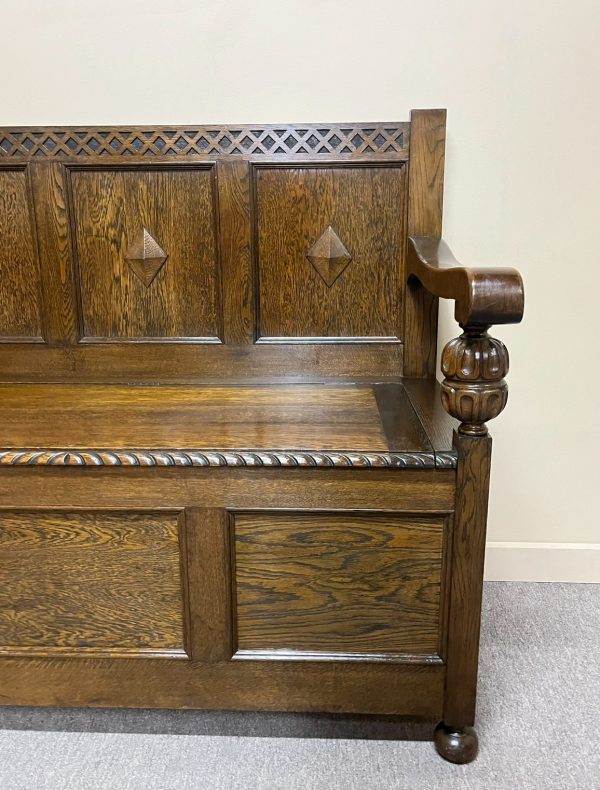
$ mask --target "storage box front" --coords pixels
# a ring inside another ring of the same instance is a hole
[[[0,515],[0,652],[5,703],[28,704],[348,711],[440,715],[444,679],[443,650],[444,549],[449,521],[446,515],[329,511],[206,508],[192,507],[164,511],[94,510],[3,511]]]

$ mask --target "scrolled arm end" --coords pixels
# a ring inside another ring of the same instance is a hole
[[[409,277],[415,277],[434,295],[455,300],[455,317],[464,332],[445,346],[442,355],[442,404],[452,416],[461,421],[459,433],[478,437],[487,434],[486,422],[499,415],[506,405],[508,390],[505,380],[509,365],[508,351],[502,342],[490,336],[487,331],[492,324],[520,323],[524,308],[524,294],[522,278],[516,270],[507,268],[473,269],[462,267],[442,240],[430,237],[409,237],[408,266]]]

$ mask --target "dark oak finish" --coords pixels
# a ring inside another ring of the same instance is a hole
[[[344,514],[256,513],[235,515],[235,566],[234,581],[237,605],[237,643],[239,651],[280,650],[335,654],[415,654],[436,656],[439,648],[440,593],[444,521],[443,517],[372,516]]]
[[[489,326],[493,324],[505,324],[518,323],[522,318],[524,307],[524,298],[522,278],[514,268],[493,268],[479,269],[465,268],[459,264],[444,241],[434,236],[421,236],[413,235],[409,240],[408,274],[417,278],[434,295],[456,300],[455,319],[463,326]]]
[[[129,655],[183,654],[183,594],[179,571],[180,558],[176,515],[166,513],[60,512],[31,510],[23,512],[0,511],[0,655],[101,655],[105,653]]]
[[[435,730],[434,739],[437,751],[442,757],[450,762],[457,764],[464,764],[473,761],[477,755],[478,751],[478,740],[477,735],[473,727],[467,727],[460,729],[454,729],[441,723]]]
[[[402,345],[389,343],[341,344],[259,344],[244,346],[232,346],[209,343],[178,343],[174,349],[172,340],[169,344],[147,343],[82,344],[54,349],[40,344],[0,344],[0,381],[126,383],[152,384],[157,383],[192,383],[234,381],[246,382],[317,381],[340,379],[352,381],[362,378],[396,378],[402,369]]]
[[[74,228],[79,270],[84,339],[102,341],[135,339],[202,338],[216,341],[221,333],[220,307],[218,299],[220,281],[217,251],[214,180],[213,168],[204,166],[195,169],[127,170],[74,170],[71,174]],[[165,254],[164,262],[149,282],[138,275],[128,259],[136,256],[141,234],[145,228]]]
[[[27,169],[20,167],[10,170],[0,169],[0,342],[10,339],[25,342],[35,342],[42,340],[42,322],[40,306],[40,276],[30,208],[31,200]]]
[[[302,664],[294,661],[234,661],[208,665],[187,661],[135,659],[79,659],[66,659],[2,658],[2,683],[0,701],[6,705],[22,705],[167,708],[197,708],[212,709],[367,713],[397,715],[431,720],[441,715],[445,672],[442,665],[425,666],[380,662],[308,661]]]
[[[446,110],[433,110],[429,111],[413,111],[411,115],[411,152],[409,170],[408,235],[424,235],[441,236],[445,147]],[[437,299],[416,280],[409,278],[406,289],[404,374],[408,377],[425,377],[434,375],[436,368],[437,318],[438,306]]]
[[[234,612],[232,607],[231,552],[229,518],[227,510],[212,508],[188,508],[185,515],[186,566],[188,575],[189,605],[189,634],[190,654],[192,659],[210,664],[229,660],[234,653],[233,644]]]
[[[456,442],[459,455],[459,465],[457,471],[453,542],[452,547],[452,579],[449,594],[449,612],[447,658],[447,682],[444,715],[444,722],[453,727],[471,726],[474,722],[479,642],[481,602],[482,593],[491,452],[491,438],[466,436],[456,433]]]
[[[92,511],[99,501],[103,508],[132,510],[165,508],[165,503],[200,508],[321,510],[325,502],[330,510],[367,510],[435,514],[452,512],[454,505],[455,475],[454,470],[429,468],[422,469],[306,468],[203,468],[151,466],[147,467],[87,468],[63,466],[33,467],[3,467],[0,471],[0,503],[12,503],[12,508],[24,509],[41,508],[59,509],[64,506],[67,490],[70,507]]]
[[[146,126],[111,127],[20,127],[0,128],[0,160],[21,162],[25,161],[52,160],[59,162],[105,163],[107,156],[128,163],[154,161],[165,162],[228,158],[261,161],[270,158],[281,161],[338,158],[342,160],[380,158],[402,160],[408,159],[410,122],[383,122],[379,123],[315,124],[258,124],[156,127]],[[419,111],[427,115],[432,111]]]
[[[259,337],[263,342],[299,338],[380,338],[401,341],[402,294],[404,289],[405,191],[405,167],[352,167],[346,165],[335,167],[303,168],[255,168],[257,219],[257,272],[259,283]],[[329,277],[310,256],[318,260],[326,251],[340,262]],[[334,246],[329,253],[331,240],[323,237],[329,231],[333,234]],[[322,252],[317,246],[322,238]]]
[[[463,269],[441,239],[446,111],[417,109],[409,122],[164,127],[0,128],[0,704],[285,710],[388,714],[439,721],[434,744],[443,758],[460,764],[476,758],[475,699],[491,444],[485,424],[506,406],[508,352],[487,330],[495,323],[518,323],[524,310],[521,277],[512,269]],[[454,299],[462,332],[442,352],[443,383],[436,383],[438,297]]]

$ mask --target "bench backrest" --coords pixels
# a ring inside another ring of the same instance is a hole
[[[416,283],[406,284],[405,265],[407,235],[441,235],[445,111],[413,111],[410,122],[137,128],[0,128],[0,378],[4,380],[155,382],[215,378],[246,379],[427,375],[434,372],[437,305]]]

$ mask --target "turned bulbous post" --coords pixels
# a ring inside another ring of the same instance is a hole
[[[508,351],[502,342],[490,336],[487,331],[488,326],[465,326],[463,334],[447,343],[442,354],[442,371],[445,377],[441,385],[443,406],[449,414],[461,421],[459,433],[475,436],[482,436],[487,434],[486,422],[498,416],[505,407],[508,396],[508,389],[504,378],[508,371],[509,363]]]

